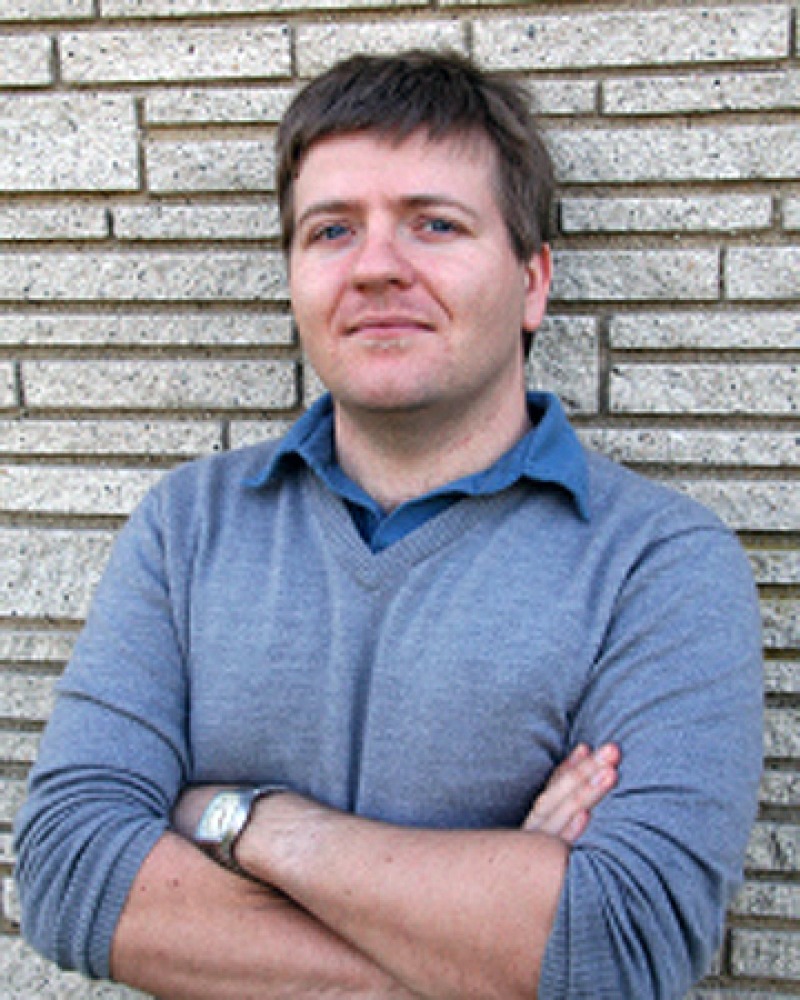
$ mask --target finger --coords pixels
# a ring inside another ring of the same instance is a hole
[[[602,746],[595,754],[571,755],[552,775],[545,790],[536,800],[524,825],[524,829],[537,829],[546,832],[561,835],[573,818],[583,811],[590,811],[608,792],[616,783],[620,752],[614,744]]]

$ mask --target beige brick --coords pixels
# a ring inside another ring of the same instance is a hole
[[[0,207],[0,240],[50,240],[73,239],[101,239],[109,235],[105,209],[98,207],[90,207],[79,205],[53,207],[26,207],[20,206]]]
[[[218,361],[118,361],[114,362],[64,361],[27,362],[23,367],[26,399],[31,409],[40,408],[66,407],[89,410],[114,408],[131,409],[171,408],[176,409],[287,409],[297,403],[294,363],[289,361]]]
[[[765,690],[767,694],[784,694],[795,695],[800,694],[800,659],[793,659],[787,660],[781,659],[779,660],[767,660],[765,664]]]
[[[720,518],[736,531],[795,531],[800,520],[800,483],[791,481],[769,480],[747,481],[696,481],[680,480],[672,483],[680,489],[717,513]]]
[[[80,620],[85,618],[91,596],[107,559],[113,537],[113,532],[95,530],[17,529],[0,527],[0,549],[4,554],[4,572],[0,580],[0,615],[7,617],[19,616],[25,618],[46,617]]]
[[[50,65],[51,53],[51,42],[47,35],[16,35],[4,37],[0,36],[0,86],[9,87],[43,86],[51,82],[52,76]]]
[[[160,346],[181,346],[210,347],[287,345],[293,342],[292,322],[290,316],[255,314],[240,310],[233,312],[178,313],[129,315],[77,316],[48,313],[0,315],[0,344],[27,346]]]
[[[114,230],[117,237],[123,240],[232,240],[274,239],[279,235],[280,229],[277,205],[272,202],[262,205],[230,205],[208,206],[156,205],[117,208],[114,214]]]
[[[128,514],[163,474],[162,470],[71,467],[59,466],[52,467],[15,465],[0,467],[0,510],[8,512],[65,515],[120,516]]]
[[[704,988],[702,981],[699,987],[690,991],[685,1000],[795,1000],[790,995],[782,992],[775,992],[772,987],[765,991],[757,988],[752,990],[736,986],[729,988],[714,986]]]
[[[56,679],[52,676],[30,674],[26,675],[0,671],[0,714],[3,718],[18,721],[45,721],[52,712]],[[38,737],[32,734],[21,734],[12,734],[15,740],[24,735],[29,737],[28,743],[21,742],[15,752],[11,746],[8,735],[4,744],[5,752],[0,755],[2,759],[11,760],[10,754],[25,755],[25,760],[29,759],[38,741]]]
[[[800,860],[800,826],[763,821],[756,824],[750,838],[748,847],[747,866],[754,871],[778,872],[783,873],[796,871]]]
[[[677,77],[647,77],[608,81],[603,84],[603,109],[607,114],[626,115],[682,114],[736,111],[764,111],[800,108],[800,74],[795,71],[748,72],[741,70],[735,73],[693,74]]]
[[[0,362],[0,407],[14,407],[17,403],[14,369],[11,363],[4,363]]]
[[[0,823],[8,824],[12,823],[15,815],[24,800],[25,792],[25,786],[23,780],[0,778]]]
[[[800,409],[797,365],[757,364],[740,363],[734,364],[618,364],[613,367],[609,379],[610,405],[613,412],[626,413],[658,413],[796,415]]]
[[[772,201],[769,196],[715,196],[651,197],[641,198],[565,198],[560,207],[562,230],[567,233],[605,232],[688,232],[754,230],[767,228],[771,225]]]
[[[570,183],[615,183],[776,179],[794,179],[800,155],[800,129],[793,125],[733,126],[712,126],[645,128],[597,128],[574,131],[550,129],[547,135],[560,181]]]
[[[35,761],[37,755],[40,738],[40,733],[11,731],[9,732],[0,732],[0,760],[16,764],[29,765]],[[23,719],[28,722],[33,714],[29,711],[27,702],[23,702]],[[3,704],[3,699],[5,695],[2,675],[0,675],[0,704]]]
[[[73,19],[79,20],[91,18],[94,14],[94,0],[4,0],[0,7],[0,22],[7,21],[34,21],[58,19],[63,20]]]
[[[800,600],[796,599],[786,598],[782,599],[762,599],[761,605],[763,621],[764,641],[765,647],[769,649],[800,649]]]
[[[287,76],[291,68],[289,27],[278,25],[264,25],[259,27],[226,27],[176,28],[160,26],[155,30],[138,30],[68,33],[62,34],[60,47],[63,78],[71,83],[150,82],[208,79],[262,78]]]
[[[527,82],[535,113],[549,116],[592,114],[596,108],[598,97],[598,85],[592,80],[541,80],[533,79]]]
[[[0,980],[6,984],[7,993],[3,997],[8,1000],[145,1000],[145,995],[122,986],[98,982],[91,982],[77,973],[64,973],[39,956],[21,938],[1,936],[0,941]]]
[[[425,6],[428,0],[355,0],[311,0],[103,0],[103,9],[105,16],[160,17],[210,14],[261,13],[300,11],[333,11],[355,7],[360,10]]]
[[[193,457],[222,449],[221,428],[218,422],[160,420],[156,421],[128,420],[53,420],[16,419],[12,420],[0,420],[0,454],[23,455],[140,455]]]
[[[758,583],[763,584],[779,585],[800,584],[800,549],[756,549],[748,553],[755,577]]]
[[[725,266],[725,285],[727,298],[734,300],[768,300],[800,298],[800,247],[780,247],[776,248],[734,248],[728,251]]]
[[[788,197],[783,204],[783,224],[785,229],[792,230],[800,230],[800,198],[796,198]]]
[[[634,313],[612,317],[609,327],[609,339],[611,347],[621,349],[665,349],[670,350],[689,349],[736,350],[797,349],[800,345],[800,313],[794,312],[749,313],[676,311],[668,313]]]
[[[0,662],[5,662],[22,665],[63,665],[71,654],[75,639],[75,633],[52,630],[15,629],[10,631],[0,629]],[[7,541],[11,537],[20,538],[15,534],[3,534],[3,540]]]
[[[325,393],[326,388],[316,371],[308,360],[304,358],[303,365],[303,372],[302,376],[303,384],[303,404],[308,407]]]
[[[222,302],[226,300],[255,301],[282,299],[286,296],[285,275],[282,255],[277,251],[210,251],[150,252],[116,251],[88,253],[20,253],[0,255],[0,299],[36,301],[89,301],[138,300]]]
[[[465,51],[463,26],[454,20],[405,22],[384,20],[370,23],[349,22],[332,24],[327,23],[300,25],[297,29],[296,51],[299,75],[306,77],[312,76],[327,68],[340,59],[353,54],[386,54],[411,48]]]
[[[293,423],[288,420],[268,420],[236,420],[231,422],[230,429],[230,443],[232,448],[237,448],[251,446],[269,440],[276,440],[285,434]]]
[[[296,91],[295,87],[277,86],[272,88],[234,89],[194,89],[169,90],[146,94],[144,99],[145,117],[147,123],[161,125],[228,124],[262,124],[279,122]]]
[[[0,863],[7,864],[14,862],[13,843],[13,839],[11,833],[0,833]]]
[[[14,925],[19,926],[21,918],[20,903],[14,880],[10,876],[2,879],[2,907],[5,918]]]
[[[731,968],[735,975],[758,977],[766,977],[779,980],[800,980],[800,935],[795,932],[772,929],[761,930],[740,928],[735,928],[732,932],[731,957]]]
[[[800,447],[797,433],[788,431],[740,431],[681,429],[653,427],[632,429],[602,428],[582,431],[582,438],[590,446],[623,463],[665,465],[763,467],[800,467]]]
[[[475,54],[481,63],[494,69],[513,70],[643,65],[648,64],[742,61],[786,57],[789,49],[789,10],[787,6],[764,8],[750,5],[727,9],[667,10],[650,13],[587,13],[534,17],[487,18],[475,24]]]
[[[800,757],[800,709],[782,708],[766,708],[765,713],[765,756],[772,758],[795,758]]]
[[[0,98],[0,189],[7,191],[128,191],[138,188],[137,140],[133,101],[129,97],[113,94],[28,95]]]
[[[554,256],[554,280],[552,296],[555,301],[680,300],[711,300],[717,297],[719,260],[717,252],[712,250],[690,250],[680,251],[658,250],[629,251],[623,250],[573,251],[558,251]]]
[[[598,355],[596,324],[593,319],[582,317],[547,317],[536,334],[528,365],[527,380],[529,388],[557,392],[570,413],[597,413]]]
[[[800,920],[800,885],[775,882],[752,882],[746,882],[734,901],[733,912],[742,915]]]
[[[274,190],[274,156],[272,140],[238,139],[234,140],[155,141],[148,144],[146,152],[146,172],[148,188],[158,193],[196,192],[235,192],[242,191],[265,192]]]

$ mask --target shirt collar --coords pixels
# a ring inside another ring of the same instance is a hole
[[[588,468],[583,448],[568,421],[558,398],[551,393],[531,392],[526,398],[534,427],[514,447],[489,468],[439,488],[432,495],[457,492],[466,495],[482,495],[496,492],[524,477],[535,482],[548,482],[562,487],[570,494],[581,517],[589,521]],[[246,485],[258,488],[278,480],[299,462],[306,465],[327,485],[345,499],[362,504],[366,495],[340,468],[335,456],[332,399],[326,393],[301,416],[284,436],[261,471],[246,481]]]

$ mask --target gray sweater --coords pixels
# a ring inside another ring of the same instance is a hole
[[[757,605],[747,562],[734,537],[704,508],[589,454],[589,519],[580,517],[570,496],[557,487],[523,482],[493,497],[465,498],[381,553],[370,553],[343,505],[306,469],[287,467],[276,481],[254,487],[274,447],[268,444],[192,463],[167,476],[143,503],[122,532],[60,691],[16,829],[24,932],[38,949],[63,965],[105,978],[113,930],[137,868],[167,826],[170,807],[189,782],[281,782],[336,807],[390,822],[442,828],[517,827],[551,771],[577,742],[618,741],[624,753],[619,786],[596,810],[588,830],[573,849],[541,980],[540,998],[679,998],[704,971],[719,942],[726,904],[740,879],[745,845],[754,814],[761,755],[761,670]]]

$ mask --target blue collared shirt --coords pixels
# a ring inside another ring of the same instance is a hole
[[[558,399],[550,393],[533,392],[526,398],[533,428],[489,468],[454,481],[403,503],[388,514],[356,483],[345,474],[337,460],[334,438],[333,404],[330,395],[323,396],[288,430],[265,469],[250,484],[258,487],[277,478],[298,458],[334,493],[344,501],[360,533],[373,552],[380,552],[465,496],[485,496],[499,492],[524,479],[558,485],[570,494],[580,516],[588,520],[588,471],[582,447],[569,424]]]

